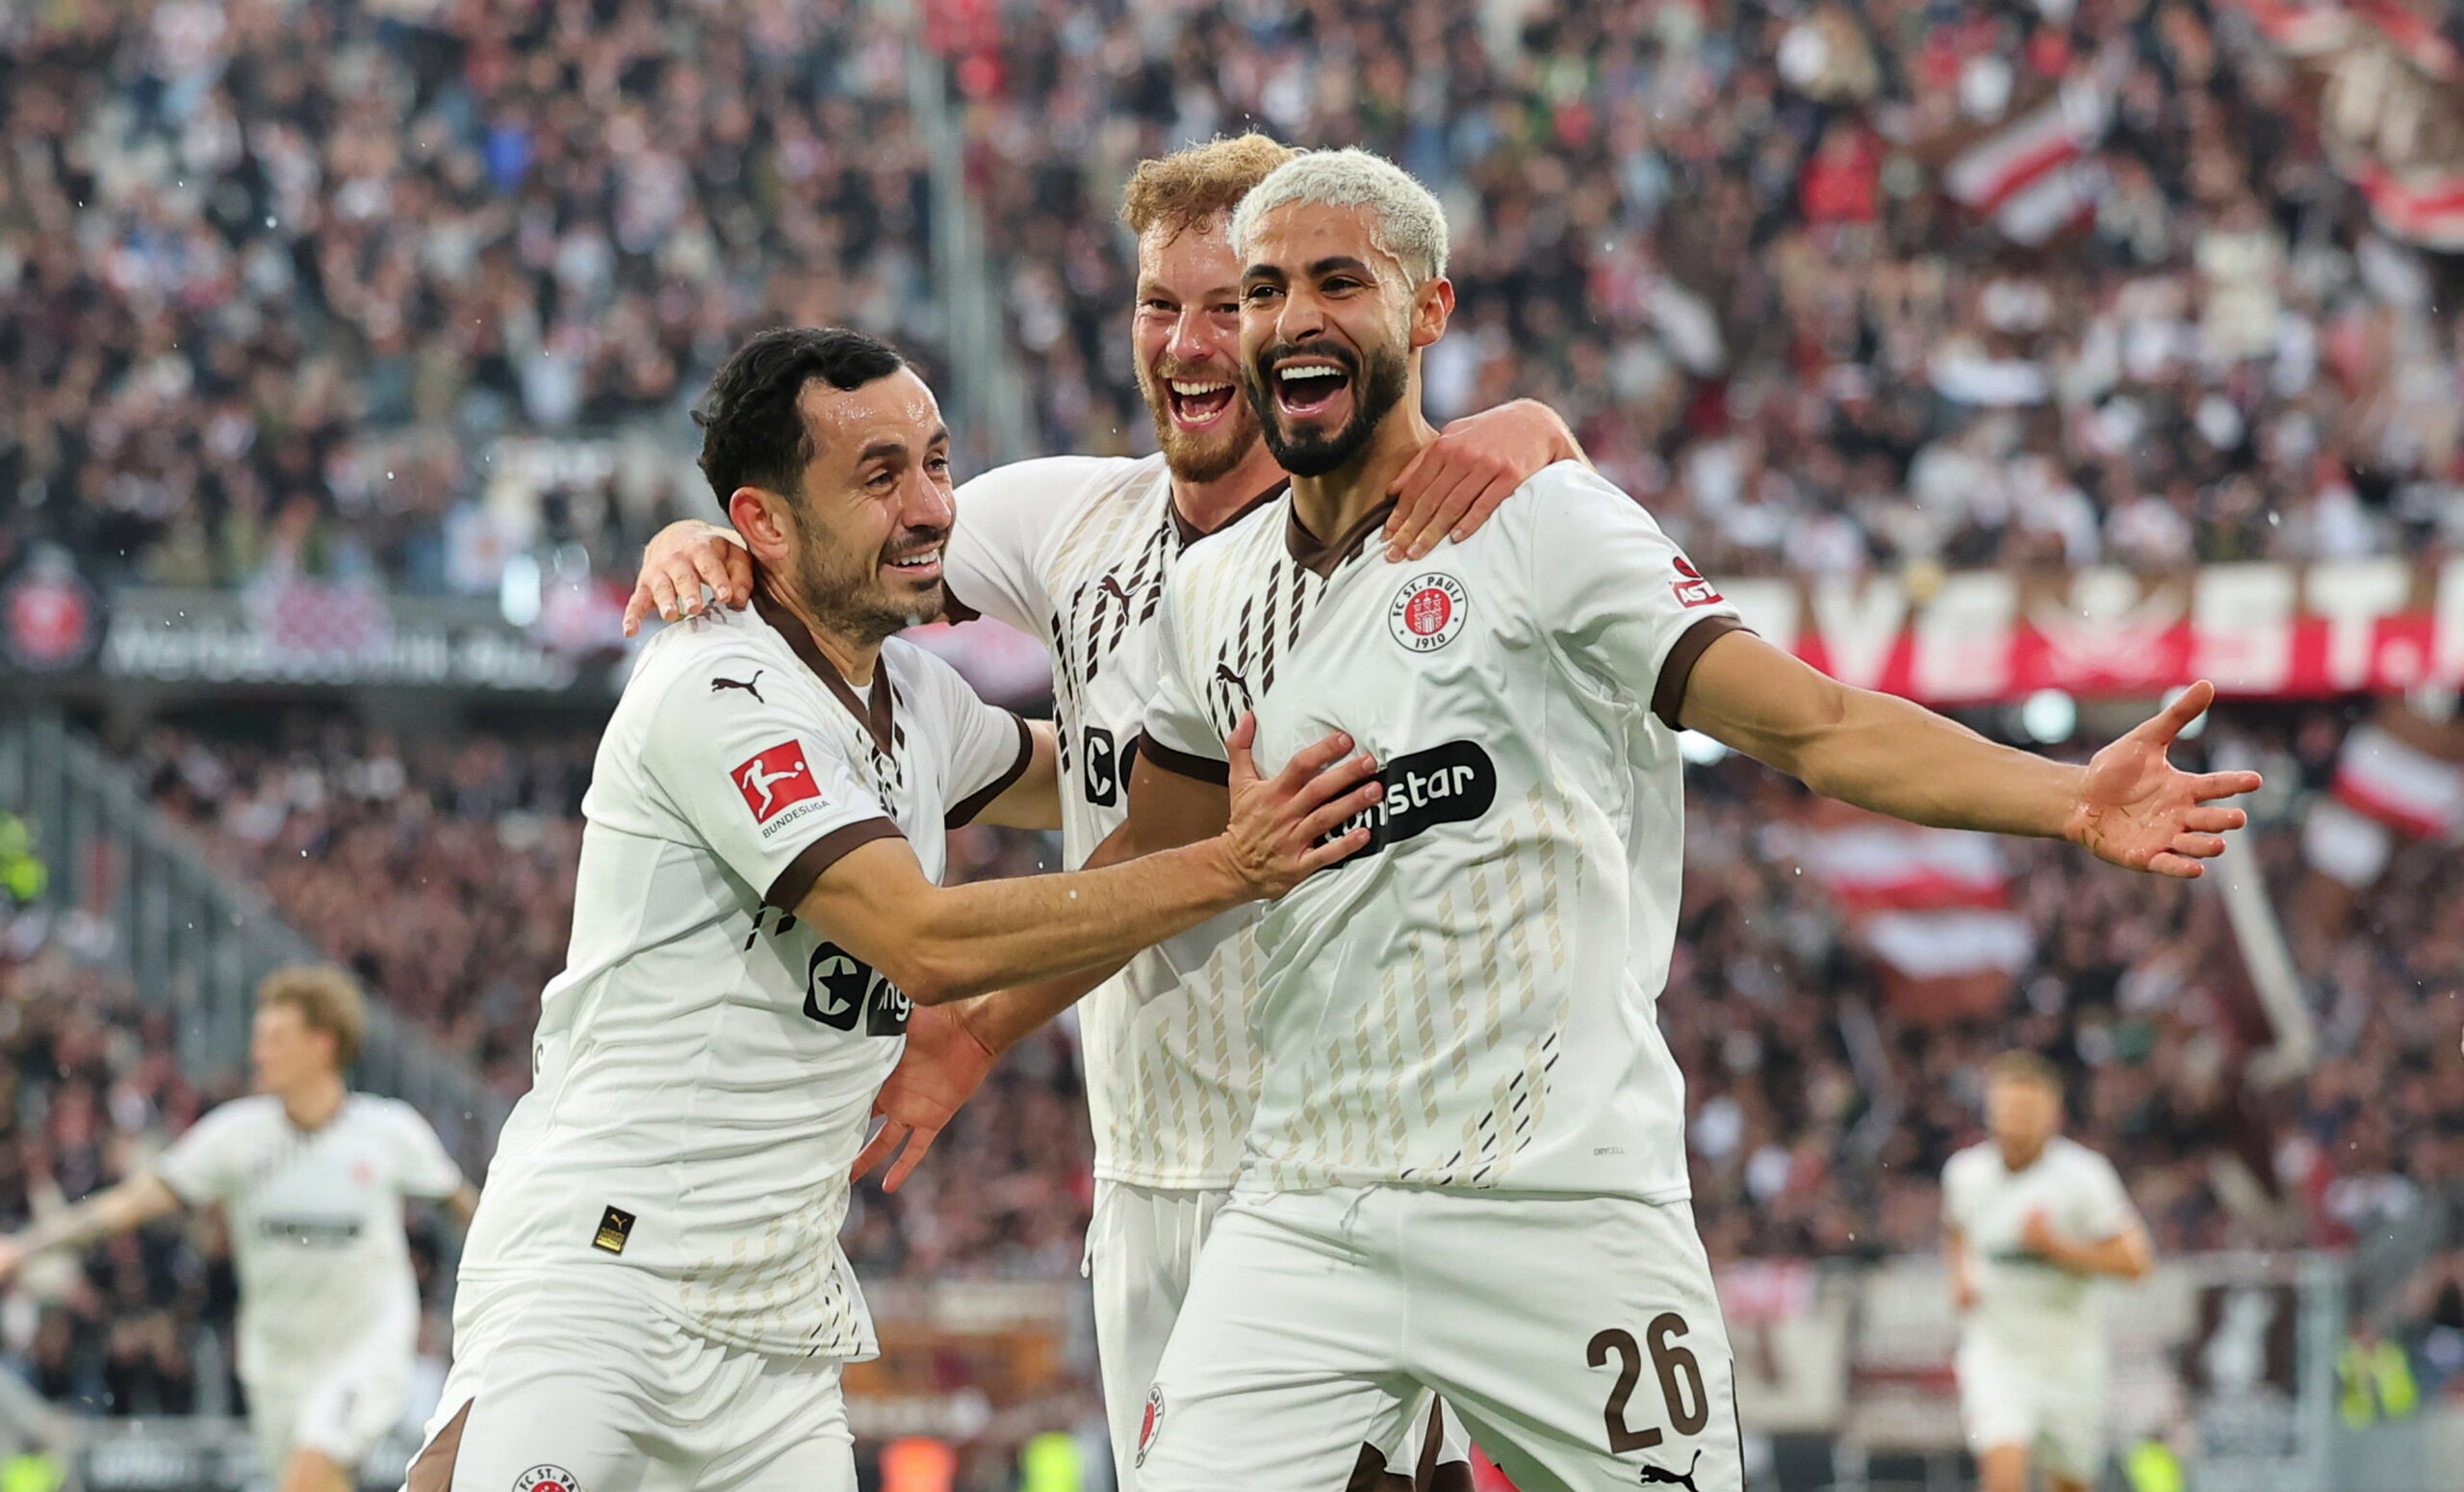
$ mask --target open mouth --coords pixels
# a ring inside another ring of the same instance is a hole
[[[1229,411],[1236,396],[1235,386],[1228,380],[1177,378],[1166,379],[1167,398],[1171,419],[1177,427],[1188,430],[1204,429],[1214,424]]]
[[[943,546],[937,542],[924,549],[911,552],[905,555],[885,560],[883,567],[886,571],[910,580],[933,580],[941,578]]]
[[[1314,418],[1325,413],[1337,399],[1348,391],[1353,379],[1349,368],[1334,360],[1322,357],[1298,357],[1275,365],[1270,376],[1275,403],[1286,414],[1300,418]]]

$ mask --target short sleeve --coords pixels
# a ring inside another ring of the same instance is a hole
[[[1191,572],[1185,564],[1167,583],[1158,616],[1159,676],[1144,714],[1140,753],[1167,770],[1219,785],[1228,782],[1228,759],[1221,728],[1208,712],[1182,637],[1181,610],[1185,604],[1184,579]]]
[[[913,659],[912,681],[932,715],[924,730],[942,757],[946,827],[954,829],[969,824],[996,798],[1021,778],[1033,760],[1033,742],[1026,722],[1013,711],[986,703],[951,665],[922,650],[902,651],[902,657]]]
[[[1954,1154],[1944,1168],[1941,1177],[1941,1193],[1945,1222],[1950,1227],[1965,1231],[1969,1227],[1966,1220],[1967,1200],[1970,1189],[1964,1182],[1968,1170],[1964,1159],[1966,1152],[1963,1151]]]
[[[1612,690],[1647,704],[1663,723],[1675,730],[1686,678],[1704,648],[1722,634],[1742,629],[1734,606],[1695,568],[1639,503],[1585,467],[1563,464],[1550,468],[1525,500],[1535,541],[1530,548],[1528,583],[1557,645],[1578,669]]]
[[[795,697],[776,689],[777,704],[731,694],[726,708],[702,707],[699,699],[712,666],[723,672],[746,660],[721,656],[682,672],[668,692],[679,696],[650,711],[643,770],[701,841],[770,905],[791,909],[835,861],[865,842],[901,836],[859,764],[848,760],[838,736],[815,729],[810,719],[788,707]]]
[[[461,1190],[466,1180],[427,1120],[408,1104],[394,1105],[394,1143],[398,1188],[404,1196],[427,1199],[443,1199]]]
[[[2119,1175],[2107,1158],[2089,1152],[2082,1167],[2075,1225],[2090,1242],[2101,1243],[2117,1237],[2138,1223],[2138,1217]]]
[[[154,1160],[152,1170],[185,1205],[195,1207],[227,1200],[236,1194],[246,1171],[249,1155],[244,1114],[228,1106],[209,1112]]]
[[[1090,459],[1060,457],[1014,462],[989,471],[960,486],[955,495],[957,518],[944,553],[944,576],[955,618],[989,617],[1036,637],[1046,637],[1053,606],[1043,576],[1046,544],[1065,512],[1066,498],[1086,486]]]

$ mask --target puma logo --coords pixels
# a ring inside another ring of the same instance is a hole
[[[1112,597],[1126,605],[1133,602],[1133,598],[1115,575],[1108,573],[1099,578],[1097,583],[1099,591]]]
[[[1245,679],[1222,662],[1216,664],[1213,683],[1226,686],[1236,695],[1244,708],[1253,707],[1253,700],[1249,686]]]
[[[766,705],[766,701],[757,688],[758,680],[765,673],[766,669],[757,671],[749,681],[738,681],[721,677],[711,679],[710,689],[713,694],[728,689],[741,690],[750,693],[758,702]]]
[[[1697,1448],[1685,1471],[1681,1472],[1646,1465],[1640,1468],[1639,1485],[1663,1484],[1682,1486],[1689,1492],[1700,1492],[1693,1474],[1698,1466],[1702,1451]]]

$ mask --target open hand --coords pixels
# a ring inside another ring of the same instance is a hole
[[[1581,449],[1561,418],[1547,405],[1524,399],[1452,422],[1399,474],[1392,490],[1398,503],[1383,528],[1387,558],[1392,562],[1424,557],[1445,537],[1460,542],[1478,529],[1507,498],[1543,468],[1563,459],[1581,459]]]
[[[2221,854],[2224,833],[2244,827],[2247,816],[2242,810],[2210,806],[2217,800],[2254,791],[2263,785],[2259,774],[2248,770],[2192,774],[2171,765],[2167,752],[2184,728],[2205,711],[2216,696],[2212,683],[2201,680],[2154,716],[2094,755],[2066,826],[2066,837],[2101,859],[2127,868],[2186,879],[2201,875],[2199,861]]]
[[[1373,759],[1365,753],[1343,760],[1353,745],[1350,736],[1339,732],[1294,755],[1272,779],[1261,779],[1251,753],[1256,732],[1255,716],[1245,712],[1227,742],[1230,818],[1223,836],[1239,874],[1257,899],[1277,899],[1312,874],[1353,854],[1369,842],[1368,827],[1359,825],[1338,836],[1334,831],[1379,801],[1383,791]]]
[[[954,1006],[916,1006],[911,1014],[906,1045],[899,1062],[876,1096],[873,1111],[886,1120],[860,1153],[851,1170],[850,1182],[860,1179],[898,1152],[882,1184],[886,1192],[896,1192],[915,1169],[959,1107],[976,1092],[996,1055],[977,1038]]]
[[[705,584],[714,592],[720,605],[745,605],[753,595],[753,570],[750,553],[732,531],[700,520],[686,519],[671,524],[654,535],[647,547],[635,588],[622,617],[625,636],[636,635],[641,620],[654,610],[665,621],[701,613]]]

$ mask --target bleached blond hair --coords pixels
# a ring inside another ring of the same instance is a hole
[[[1259,220],[1269,212],[1296,203],[1367,208],[1372,242],[1378,250],[1394,258],[1414,284],[1445,275],[1450,250],[1449,230],[1442,205],[1424,186],[1394,163],[1359,148],[1303,151],[1270,172],[1242,199],[1233,216],[1229,233],[1236,249],[1246,243]]]

